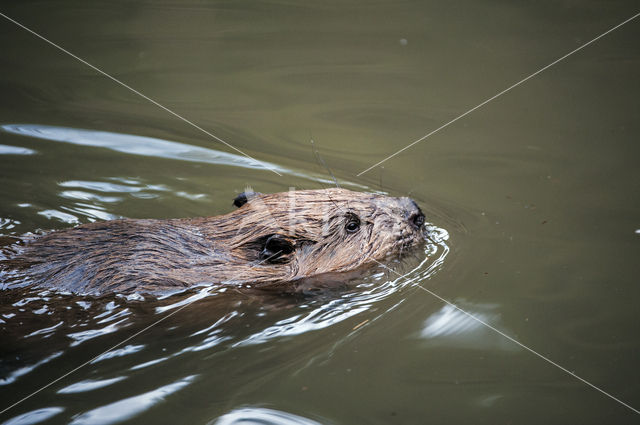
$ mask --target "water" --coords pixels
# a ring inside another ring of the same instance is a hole
[[[90,298],[29,289],[0,293],[0,410],[82,364],[86,365],[1,415],[0,423],[177,423],[228,424],[250,419],[267,423],[533,423],[637,423],[637,414],[481,325],[418,287],[435,292],[637,409],[640,403],[639,341],[637,337],[640,214],[638,172],[640,20],[623,27],[358,179],[356,174],[637,12],[636,2],[466,2],[451,4],[416,2],[188,2],[66,3],[4,3],[0,10],[279,171],[283,176],[270,172],[12,24],[0,18],[0,234],[12,235],[119,217],[162,218],[228,213],[232,199],[248,185],[261,192],[320,187],[331,179],[312,153],[310,138],[335,175],[347,188],[410,196],[418,201],[439,238],[408,264],[397,265],[405,280],[383,269],[333,290],[301,298],[248,292],[198,290],[161,300],[116,297]]]

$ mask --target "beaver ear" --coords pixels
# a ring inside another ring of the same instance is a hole
[[[233,205],[239,208],[245,204],[251,199],[260,195],[260,193],[252,192],[242,192],[234,198],[233,203]]]
[[[289,254],[294,251],[294,247],[291,241],[290,241],[283,236],[278,234],[273,234],[267,238],[259,255],[260,260],[264,262],[275,263],[287,263],[290,259],[285,257]]]

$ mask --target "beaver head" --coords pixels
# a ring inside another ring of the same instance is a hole
[[[233,216],[236,229],[228,242],[232,254],[250,261],[256,271],[265,277],[276,276],[289,280],[324,273],[352,270],[362,265],[381,261],[390,255],[401,254],[404,250],[425,240],[424,215],[416,203],[409,198],[395,198],[376,194],[356,192],[338,188],[321,190],[307,190],[273,194],[243,193],[235,199],[234,204],[240,208],[229,216]]]

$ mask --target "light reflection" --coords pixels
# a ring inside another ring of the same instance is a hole
[[[64,323],[65,322],[61,321],[56,324],[52,326],[37,330],[30,333],[24,336],[23,338],[27,338],[38,335],[45,334],[53,332],[53,331]]]
[[[212,335],[202,340],[201,343],[193,346],[186,347],[177,353],[175,353],[172,357],[188,352],[196,352],[206,350],[219,345],[223,342],[232,338],[228,336],[222,336]]]
[[[204,333],[208,333],[208,335],[212,335],[214,330],[222,324],[227,322],[240,314],[236,311],[232,311],[219,319],[210,326],[195,332],[190,335],[191,337],[199,335]]]
[[[325,306],[312,311],[301,319],[291,323],[276,325],[269,327],[254,334],[234,344],[234,346],[241,346],[259,344],[263,343],[274,338],[297,335],[315,330],[322,329],[347,319],[363,312],[370,308],[369,304],[357,307],[357,306],[345,303],[337,303],[332,302]]]
[[[425,320],[420,336],[431,346],[442,346],[471,349],[488,349],[514,351],[520,348],[478,321],[452,306],[447,304],[442,307],[439,311],[433,314]],[[475,304],[463,301],[455,303],[462,309],[483,322],[499,329],[504,329],[498,309],[500,305],[494,304]]]
[[[60,196],[65,198],[70,199],[85,201],[95,201],[107,203],[112,203],[121,201],[123,199],[121,197],[111,196],[103,196],[96,194],[84,191],[78,190],[68,190],[60,192]]]
[[[43,422],[64,411],[64,408],[60,407],[46,407],[27,412],[14,417],[2,423],[1,425],[34,425]]]
[[[104,317],[96,323],[100,324],[107,323],[120,318],[122,317],[129,316],[131,313],[129,309],[128,308],[124,308],[124,309],[117,312],[110,316]],[[101,315],[100,316],[104,316],[104,313]],[[97,316],[96,319],[98,318]]]
[[[151,137],[140,136],[101,131],[51,126],[32,124],[12,124],[0,126],[3,130],[9,133],[54,141],[86,146],[105,148],[115,151],[128,154],[204,163],[235,166],[245,168],[262,169],[266,166],[282,173],[286,170],[274,164],[256,161],[244,156],[229,153]]]
[[[163,313],[170,310],[190,304],[198,300],[211,296],[215,296],[217,293],[212,291],[215,288],[208,287],[204,287],[196,294],[177,302],[171,304],[166,306],[156,307],[156,313]],[[160,297],[159,299],[170,297],[175,294],[170,294],[165,297]]]
[[[9,133],[52,141],[92,147],[104,148],[127,154],[192,162],[263,170],[265,166],[280,173],[314,180],[326,184],[332,185],[333,181],[323,176],[289,169],[264,161],[259,162],[244,156],[192,145],[150,137],[101,131],[33,124],[8,124],[0,126],[0,129]],[[367,186],[352,182],[342,181],[343,185],[370,190]]]
[[[136,370],[148,367],[162,362],[168,359],[170,357],[163,357],[156,359],[139,364],[131,367],[130,370]]]
[[[29,373],[38,367],[49,362],[54,359],[61,356],[64,352],[60,351],[52,354],[32,365],[22,367],[8,374],[6,377],[0,378],[0,386],[6,385],[10,384],[14,382],[20,377],[25,375]]]
[[[5,145],[0,145],[0,155],[32,155],[36,153],[38,153],[37,152],[31,149],[20,147]]]
[[[72,384],[61,389],[56,392],[62,394],[68,394],[86,392],[94,390],[108,386],[121,381],[127,378],[126,376],[119,376],[114,378],[101,380],[85,380]]]
[[[79,224],[79,221],[77,217],[73,215],[56,210],[52,209],[46,209],[48,210],[39,211],[37,214],[41,215],[49,219],[56,219],[65,223],[72,224]]]
[[[109,351],[99,356],[90,362],[92,364],[109,359],[117,357],[120,357],[136,353],[142,350],[146,346],[143,344],[141,345],[128,345],[122,348]]]
[[[504,398],[505,396],[501,394],[491,394],[493,395],[488,395],[480,397],[476,400],[477,404],[479,406],[487,408],[492,407],[498,402]]]
[[[91,410],[74,417],[70,425],[108,425],[117,423],[128,420],[138,415],[164,400],[166,396],[179,391],[193,382],[197,375],[191,375],[170,384],[142,394],[117,401]]]
[[[18,220],[16,220],[8,218],[1,218],[0,216],[0,230],[11,230],[13,229],[18,225],[22,223]]]
[[[73,208],[61,207],[64,209],[74,213],[82,215],[89,219],[108,220],[113,220],[118,219],[123,217],[119,215],[108,213],[94,206],[95,207],[90,208],[86,208],[78,207]]]
[[[320,425],[320,423],[307,418],[282,411],[272,409],[253,407],[244,407],[232,411],[218,418],[207,425],[248,425],[252,424],[259,425]]]
[[[134,193],[141,192],[145,190],[149,190],[163,192],[169,191],[169,188],[163,185],[146,185],[140,182],[131,180],[127,180],[127,184],[121,184],[109,182],[99,181],[72,180],[68,181],[59,182],[57,186],[68,188],[78,188],[97,191],[97,192],[108,193]]]
[[[86,341],[97,337],[115,332],[120,329],[119,325],[127,321],[127,317],[103,328],[84,331],[73,333],[66,335],[70,338],[74,340],[70,345],[72,347],[76,346]]]

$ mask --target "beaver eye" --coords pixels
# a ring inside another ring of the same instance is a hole
[[[356,217],[351,217],[347,223],[345,227],[345,228],[348,233],[354,233],[358,231],[360,227],[360,222],[358,218]]]

